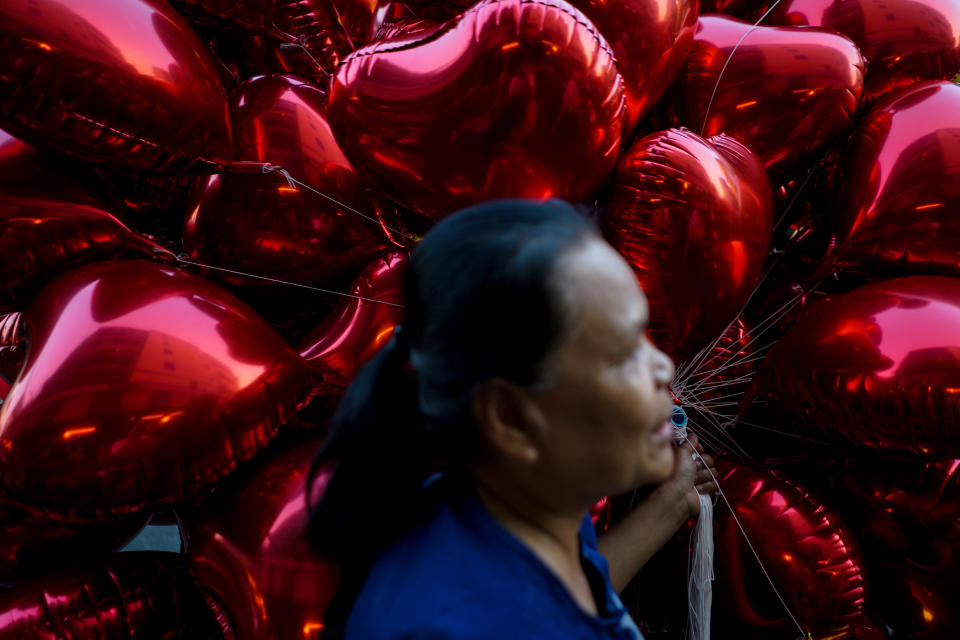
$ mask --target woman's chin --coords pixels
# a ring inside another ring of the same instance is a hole
[[[638,477],[641,479],[633,485],[635,486],[649,486],[661,484],[673,475],[675,460],[672,446],[667,445],[663,450],[652,452],[648,455],[642,468],[638,470]]]

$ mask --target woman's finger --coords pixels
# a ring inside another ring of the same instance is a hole
[[[695,477],[695,483],[698,484],[708,482],[713,482],[715,476],[705,469],[698,471]]]
[[[698,453],[703,454],[704,449],[697,435],[692,433],[687,440],[692,444],[693,447]]]
[[[711,481],[709,482],[699,483],[695,485],[696,490],[698,494],[705,495],[713,495],[717,493],[718,487],[716,483]]]

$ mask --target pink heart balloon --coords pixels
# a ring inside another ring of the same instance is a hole
[[[621,158],[614,173],[609,199],[600,217],[600,225],[608,241],[623,254],[634,269],[650,303],[650,331],[656,343],[675,358],[684,359],[725,330],[741,310],[756,285],[769,249],[773,220],[773,204],[769,181],[758,157],[734,139],[722,135],[706,140],[687,130],[671,129],[639,139]]]
[[[756,376],[760,393],[769,398],[781,411],[826,434],[839,436],[853,446],[914,455],[925,459],[953,457],[960,453],[960,348],[960,279],[942,276],[914,276],[877,281],[831,299],[802,318],[774,345]]]
[[[326,93],[311,84],[292,76],[264,76],[244,83],[232,98],[237,154],[245,160],[282,166],[290,175],[325,195],[319,195],[301,186],[289,184],[280,174],[223,174],[210,177],[199,203],[184,224],[183,247],[193,260],[237,271],[309,285],[318,285],[354,270],[373,255],[389,246],[380,216],[361,181],[335,140],[326,119]],[[217,272],[212,275],[230,285],[277,291],[277,283]]]
[[[775,185],[787,181],[791,174],[825,146],[849,124],[863,92],[864,59],[852,41],[830,29],[753,26],[749,23],[720,15],[705,15],[700,18],[693,45],[684,65],[658,106],[654,119],[655,125],[664,127],[685,126],[706,136],[725,133],[738,139],[760,156]]]
[[[937,273],[960,276],[960,118],[960,86],[950,82],[927,82],[904,91],[880,103],[864,117],[854,135],[845,164],[835,227],[834,252],[823,265],[828,271],[837,267],[874,274]]]
[[[214,284],[178,269],[144,261],[110,261],[80,267],[46,286],[25,315],[31,344],[24,367],[0,410],[0,481],[11,497],[65,519],[82,522],[183,503],[197,496],[267,444],[284,422],[311,397],[321,378],[278,337],[270,326],[239,301]]]
[[[867,61],[865,96],[869,101],[922,80],[952,80],[960,70],[960,3],[950,0],[783,0],[768,18],[771,24],[827,27],[848,36],[860,49]]]
[[[146,255],[153,252],[155,245],[134,233],[106,210],[101,199],[88,185],[95,177],[41,152],[0,130],[0,256],[0,313],[25,308],[43,285],[61,273],[80,264],[117,257],[131,251]]]
[[[319,363],[324,371],[335,371],[338,375],[338,382],[344,389],[367,360],[392,337],[395,326],[401,322],[403,315],[403,277],[408,259],[408,253],[394,253],[374,260],[356,277],[349,291],[351,297],[345,297],[324,322],[301,341],[300,355],[312,363]]]
[[[461,207],[490,198],[513,196],[538,198],[559,197],[575,201],[592,198],[613,166],[620,144],[624,113],[622,82],[609,46],[584,15],[562,0],[507,0],[481,3],[452,20],[415,38],[375,43],[352,54],[340,66],[331,86],[329,118],[334,132],[354,166],[389,197],[436,220]]]
[[[0,126],[29,143],[71,154],[86,161],[116,165],[132,169],[174,173],[210,171],[230,157],[230,133],[225,95],[213,61],[187,23],[164,0],[74,0],[68,3],[55,0],[7,0],[0,5],[0,69]]]

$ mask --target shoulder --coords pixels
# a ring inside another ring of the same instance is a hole
[[[347,627],[347,640],[399,640],[407,638],[426,638],[466,640],[496,637],[554,637],[573,615],[566,600],[557,597],[555,580],[514,540],[477,512],[478,505],[441,505],[428,521],[384,550],[374,564],[351,610]]]

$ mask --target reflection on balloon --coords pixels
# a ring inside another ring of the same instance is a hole
[[[693,45],[684,65],[659,104],[653,121],[659,126],[687,126],[707,136],[725,133],[737,138],[759,155],[775,185],[785,182],[849,124],[863,92],[864,60],[857,48],[848,38],[826,29],[787,27],[754,27],[749,23],[719,15],[708,15],[700,17]]]
[[[836,253],[826,261],[825,268],[834,267],[878,275],[921,273],[960,275],[960,121],[955,115],[960,112],[960,86],[950,82],[933,82],[917,85],[878,105],[863,118],[854,136],[847,158],[836,227]]]
[[[403,278],[409,253],[404,252],[386,255],[369,263],[354,281],[349,291],[350,297],[344,297],[328,318],[301,342],[300,355],[309,362],[320,364],[323,371],[331,371],[339,374],[335,380],[330,375],[328,382],[346,387],[363,364],[392,337],[394,328],[401,322],[403,315]]]
[[[435,220],[466,205],[494,197],[560,197],[578,202],[593,197],[614,164],[620,144],[624,113],[623,88],[610,47],[582,14],[562,0],[504,0],[500,2],[482,2],[450,22],[415,39],[381,41],[355,52],[342,63],[332,83],[329,118],[337,139],[356,168],[388,197]]]
[[[828,434],[837,434],[855,445],[919,455],[927,459],[960,455],[960,358],[960,279],[937,276],[915,276],[876,282],[840,296],[819,307],[795,324],[772,350],[757,375],[761,393],[808,424],[815,425]]]
[[[755,287],[768,252],[773,221],[770,184],[758,157],[737,141],[724,135],[706,140],[687,130],[673,129],[641,138],[621,157],[613,176],[611,194],[599,221],[607,239],[619,250],[633,267],[650,303],[650,330],[656,344],[676,359],[687,358],[720,332],[736,317]]]
[[[162,0],[119,0],[108,4],[94,0],[77,0],[67,3],[50,0],[8,0],[0,5],[0,37],[6,44],[0,50],[0,126],[31,144],[61,151],[90,162],[110,164],[131,169],[175,173],[210,171],[230,157],[230,131],[225,97],[212,58],[186,22]]]
[[[22,372],[0,410],[0,481],[12,498],[80,523],[189,501],[262,448],[299,406],[308,401],[321,378],[252,311],[216,285],[175,268],[142,261],[115,261],[86,265],[48,284],[26,314],[31,345]]]
[[[236,640],[270,640],[282,638],[315,639],[321,637],[324,614],[336,591],[340,569],[317,554],[306,536],[309,513],[307,507],[307,483],[310,465],[319,447],[319,440],[275,448],[250,476],[233,485],[227,485],[212,498],[191,535],[190,565],[193,573],[215,605]],[[324,475],[320,475],[310,493],[311,500],[320,497]]]

